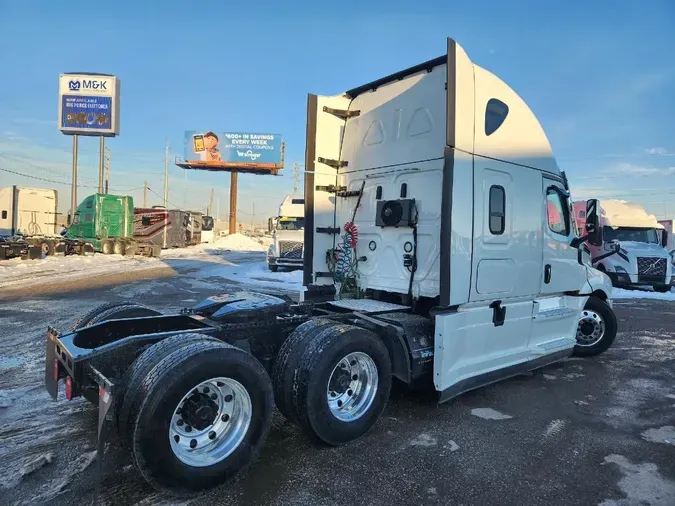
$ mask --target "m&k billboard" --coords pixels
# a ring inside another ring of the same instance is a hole
[[[115,136],[119,134],[119,105],[120,81],[114,76],[106,74],[61,74],[59,78],[58,121],[58,129],[65,134],[71,134],[101,136]]]

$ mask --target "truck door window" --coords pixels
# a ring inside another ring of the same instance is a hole
[[[7,219],[8,212],[5,210],[3,210],[2,213],[2,219]]]
[[[505,191],[503,187],[498,185],[494,185],[490,187],[489,198],[489,228],[492,235],[500,235],[504,233],[505,227]]]
[[[553,189],[549,189],[547,192],[547,214],[548,226],[551,231],[557,234],[568,236],[569,234],[569,222],[567,208],[564,200],[566,200],[562,195]]]
[[[93,214],[85,214],[84,217],[84,223],[91,223],[93,220]]]
[[[142,225],[144,226],[148,226],[151,224],[150,217],[146,216],[142,216],[141,221]]]

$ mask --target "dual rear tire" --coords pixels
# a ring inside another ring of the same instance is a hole
[[[367,330],[356,326],[318,319],[301,324],[283,343],[273,370],[275,401],[278,408],[288,420],[299,425],[308,436],[330,445],[341,445],[361,437],[371,430],[384,410],[390,394],[392,382],[391,361],[386,347],[378,336]]]

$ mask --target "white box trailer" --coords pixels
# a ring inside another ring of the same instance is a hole
[[[58,236],[57,221],[58,195],[57,190],[21,187],[17,185],[0,189],[0,235],[7,236],[21,235],[28,236],[42,235],[47,236]]]
[[[663,226],[667,234],[667,239],[665,247],[668,252],[672,253],[675,248],[673,244],[674,244],[673,239],[673,233],[675,229],[675,220],[671,219],[666,220],[658,220],[658,223]]]

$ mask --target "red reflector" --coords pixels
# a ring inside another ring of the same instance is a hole
[[[68,400],[72,400],[73,396],[73,389],[72,378],[68,375],[65,380],[65,395],[67,399]]]
[[[54,381],[58,382],[59,380],[60,373],[59,370],[59,362],[58,358],[54,360],[54,374],[53,372],[54,377]]]

